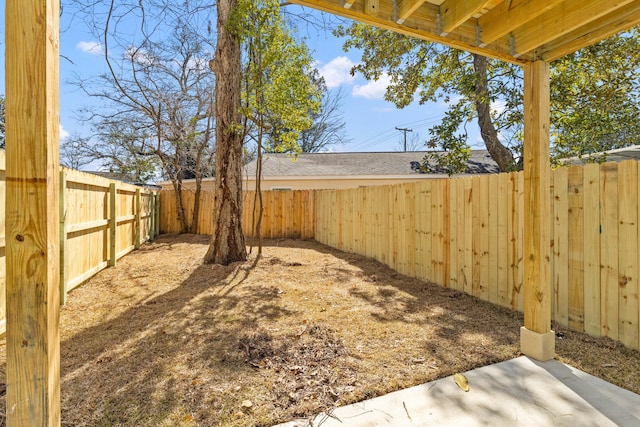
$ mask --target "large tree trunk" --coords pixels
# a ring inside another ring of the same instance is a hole
[[[246,260],[247,255],[241,220],[242,216],[242,145],[240,107],[241,77],[241,48],[239,38],[226,27],[230,14],[237,4],[237,0],[218,0],[217,5],[217,43],[215,57],[211,64],[216,77],[216,103],[215,107],[216,123],[216,147],[214,212],[213,216],[214,224],[210,246],[205,256],[205,262],[222,264],[226,265],[233,262]]]
[[[476,95],[475,102],[478,115],[478,123],[481,130],[481,135],[488,151],[491,156],[498,165],[501,172],[508,172],[516,170],[516,164],[512,152],[500,142],[498,137],[498,133],[493,124],[490,112],[490,102],[488,88],[487,63],[487,58],[480,55],[474,54],[473,57],[474,70],[476,74]]]

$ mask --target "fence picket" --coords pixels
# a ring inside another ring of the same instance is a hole
[[[568,323],[570,328],[582,332],[584,329],[584,300],[583,277],[584,266],[583,265],[584,231],[583,208],[583,168],[580,166],[573,166],[569,168],[568,181],[568,189],[567,193],[568,201],[568,310]]]
[[[602,321],[601,325],[602,335],[607,336],[613,339],[618,339],[618,210],[617,164],[612,163],[606,163],[601,166],[600,192],[602,196],[600,207],[601,229],[601,313]]]
[[[584,272],[583,276],[584,290],[584,324],[585,332],[595,336],[600,336],[600,299],[601,295],[600,284],[600,211],[599,207],[600,201],[599,168],[598,164],[589,164],[584,167],[583,191],[584,195]]]
[[[618,317],[619,331],[619,340],[628,347],[638,348],[638,216],[638,162],[629,160],[618,164],[618,178],[619,244],[618,303],[619,313]]]
[[[405,274],[454,288],[506,307],[523,311],[523,254],[524,182],[523,173],[424,180],[416,183],[345,190],[326,190],[293,192],[279,191],[265,192],[264,235],[274,237],[296,237],[313,238],[328,245],[374,258]],[[638,192],[640,184],[637,162],[556,168],[552,174],[550,214],[552,218],[552,318],[561,325],[621,340],[629,347],[640,348],[640,309],[638,299],[640,219]],[[162,232],[179,229],[170,211],[175,200],[171,193],[162,191],[160,207]],[[204,191],[201,216],[206,217],[213,207],[213,198]],[[253,200],[245,195],[245,211],[253,210]],[[119,215],[129,215],[127,206]]]
[[[552,284],[554,297],[552,307],[554,320],[564,327],[569,326],[569,315],[568,311],[569,303],[568,287],[569,279],[569,272],[568,253],[569,249],[567,232],[568,228],[568,176],[569,168],[565,167],[561,167],[554,171],[553,180],[553,199],[554,204],[553,221],[553,243]]]

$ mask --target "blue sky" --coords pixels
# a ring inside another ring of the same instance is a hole
[[[346,124],[346,133],[351,142],[347,144],[334,146],[331,151],[401,151],[403,134],[396,127],[414,130],[407,134],[407,140],[420,144],[419,149],[423,149],[423,143],[428,137],[428,129],[442,117],[445,106],[437,104],[419,105],[415,103],[401,110],[395,108],[393,104],[382,100],[387,83],[384,77],[377,81],[368,81],[360,76],[350,77],[349,69],[361,59],[358,52],[351,51],[346,54],[342,49],[342,41],[329,34],[309,34],[306,39],[320,73],[324,76],[330,91],[342,90],[344,96],[342,110]],[[61,24],[62,29],[60,50],[61,108],[61,140],[73,133],[87,134],[88,130],[77,116],[78,110],[97,101],[87,97],[70,83],[74,75],[89,77],[100,74],[105,68],[100,43],[92,37],[88,29],[78,21],[69,26],[68,17],[63,13]],[[0,46],[2,66],[1,71],[0,92],[4,94],[4,37]],[[4,2],[0,2],[0,11],[2,18],[0,31],[4,34]]]

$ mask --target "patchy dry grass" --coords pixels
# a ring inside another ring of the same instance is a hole
[[[403,276],[374,261],[334,250],[311,241],[267,241],[263,258],[225,267],[202,265],[207,243],[205,236],[163,236],[121,260],[115,268],[107,269],[71,293],[61,314],[62,416],[64,425],[91,426],[267,426],[414,385],[462,371],[517,357],[521,316],[460,293]],[[561,360],[636,392],[640,391],[640,355],[606,339],[597,339],[564,330],[557,344]],[[4,367],[4,347],[0,348],[0,361]]]

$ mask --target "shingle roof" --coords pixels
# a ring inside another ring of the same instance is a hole
[[[626,160],[640,160],[640,145],[634,145],[632,146],[610,150],[602,152],[584,155],[582,158],[575,157],[563,159],[560,160],[561,163],[569,165],[584,165],[586,160],[590,158],[602,158],[608,162],[618,162]]]
[[[414,175],[422,173],[419,167],[423,162],[426,151],[416,152],[359,152],[337,153],[300,153],[296,159],[286,154],[265,153],[263,161],[263,177],[278,176],[382,176]],[[466,173],[472,174],[485,173],[496,173],[500,170],[486,150],[472,150]],[[255,171],[256,161],[254,160],[247,165],[246,171]],[[447,173],[444,171],[436,171],[436,173]]]

